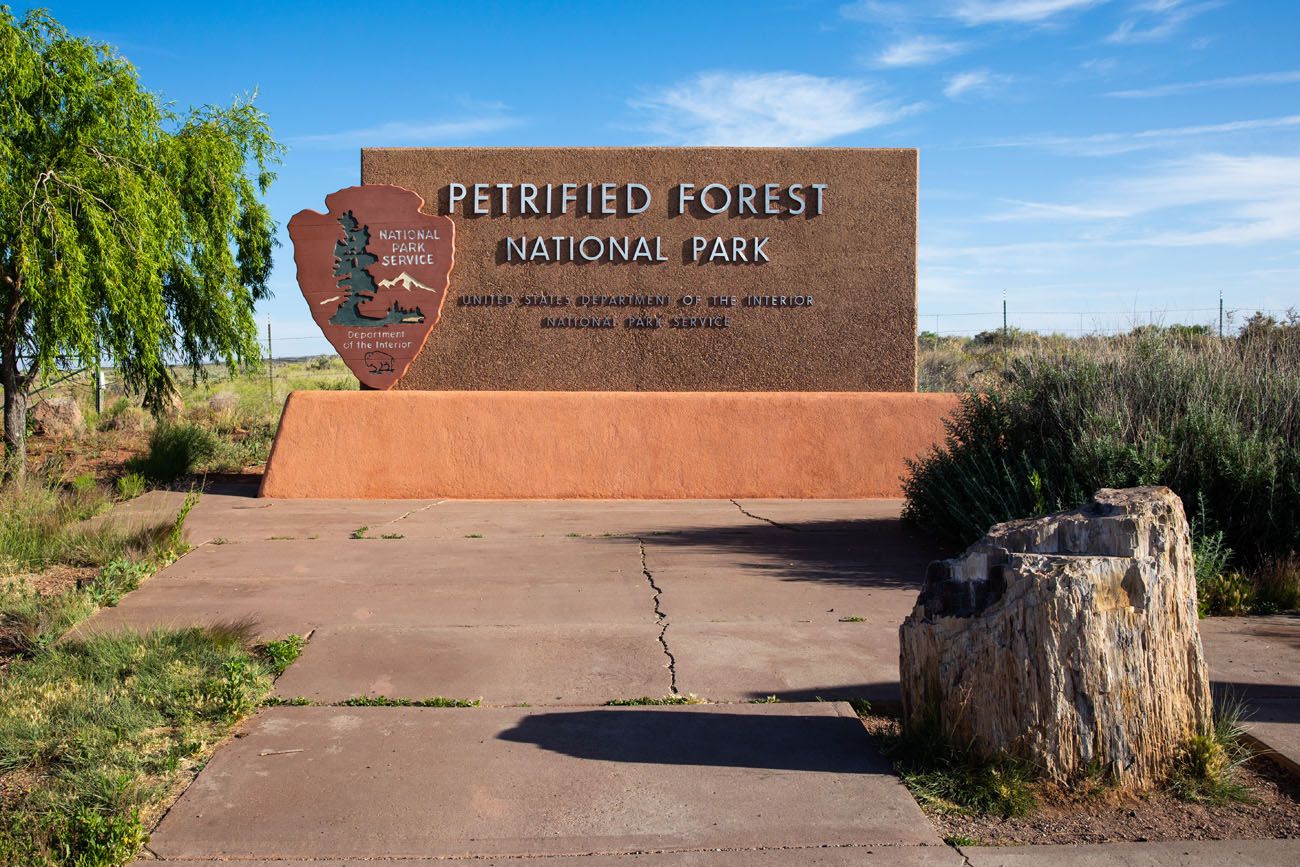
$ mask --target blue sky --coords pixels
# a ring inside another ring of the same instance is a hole
[[[138,66],[143,82],[179,105],[225,102],[254,88],[288,152],[269,201],[283,238],[272,280],[276,295],[262,313],[273,321],[277,356],[327,351],[297,291],[284,224],[301,207],[322,208],[324,194],[359,181],[359,147],[374,145],[811,145],[917,147],[921,149],[919,302],[922,329],[967,332],[995,326],[1005,291],[1013,323],[1040,329],[1112,329],[1143,320],[1211,322],[1221,291],[1230,309],[1300,307],[1300,2],[1290,0],[859,0],[853,2],[561,3],[53,3],[50,11],[75,33],[113,43]]]

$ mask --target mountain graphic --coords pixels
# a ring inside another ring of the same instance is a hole
[[[420,282],[406,272],[402,272],[399,276],[390,280],[381,280],[377,283],[381,289],[387,289],[397,287],[410,291],[414,288],[435,293],[436,290]]]

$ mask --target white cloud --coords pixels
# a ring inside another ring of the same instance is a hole
[[[994,142],[983,147],[1041,147],[1062,153],[1092,156],[1107,156],[1174,144],[1192,138],[1300,126],[1300,114],[1279,117],[1232,121],[1223,123],[1152,129],[1133,132],[1103,133],[1081,136],[1044,136]]]
[[[306,147],[337,148],[399,146],[462,141],[505,130],[519,125],[521,120],[503,114],[475,118],[421,123],[391,122],[365,128],[292,137],[288,139],[290,144]]]
[[[1113,222],[1112,231],[1097,241],[1111,245],[1173,247],[1209,245],[1237,245],[1300,240],[1300,156],[1274,155],[1230,155],[1209,153],[1164,163],[1148,173],[1108,184],[1098,196],[1075,204],[1020,202],[1017,210],[990,219],[1039,221],[1050,218]],[[1137,221],[1139,225],[1125,225],[1125,221]]]
[[[1104,3],[1108,0],[960,0],[951,11],[951,16],[971,26],[1001,23],[1035,23],[1042,22],[1062,14],[1086,9]]]
[[[1223,4],[1217,0],[1206,2],[1190,3],[1185,0],[1150,0],[1136,5],[1131,16],[1127,18],[1104,41],[1115,44],[1126,44],[1161,41],[1175,35],[1188,20]]]
[[[1126,210],[1093,206],[1008,200],[1015,208],[1009,211],[989,216],[986,219],[992,222],[1050,219],[1065,220],[1101,220],[1122,218],[1129,215]]]
[[[1270,73],[1251,74],[1189,82],[1176,83],[1145,88],[1108,92],[1106,96],[1124,98],[1148,98],[1165,96],[1206,89],[1216,89],[1260,85],[1290,84],[1300,82],[1300,70]]]
[[[1131,208],[1137,213],[1193,208],[1215,208],[1213,213],[1203,214],[1197,222],[1212,224],[1201,228],[1172,229],[1153,234],[1143,239],[1144,243],[1165,246],[1187,246],[1207,244],[1225,244],[1236,245],[1281,240],[1300,240],[1300,156],[1205,154],[1169,164],[1164,171],[1128,182],[1117,191],[1119,197],[1132,199]]]
[[[757,73],[713,73],[704,73],[631,104],[652,116],[648,127],[674,144],[751,146],[812,145],[870,128],[887,125],[919,109],[918,105],[904,105],[874,97],[870,86],[861,82],[789,72]]]
[[[930,36],[920,35],[901,40],[888,47],[875,58],[874,63],[879,66],[892,67],[905,67],[931,65],[962,53],[968,47],[963,43]]]
[[[948,98],[956,100],[969,96],[986,95],[1007,84],[1012,80],[1011,76],[993,73],[987,69],[976,69],[956,74],[948,78],[943,92]]]

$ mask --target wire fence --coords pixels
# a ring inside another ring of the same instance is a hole
[[[1246,320],[1257,312],[1276,317],[1286,317],[1295,313],[1295,308],[1248,306],[1210,306],[1112,310],[1018,309],[1006,303],[999,309],[955,312],[929,312],[922,308],[918,315],[918,331],[944,336],[967,336],[1003,329],[1077,336],[1101,335],[1125,333],[1141,326],[1202,325],[1226,335],[1234,334]],[[269,341],[262,342],[266,357],[279,360],[334,354],[334,350],[322,335],[272,336],[268,330]]]
[[[1117,310],[1019,310],[1004,301],[1001,309],[953,312],[918,312],[918,332],[944,337],[970,336],[1000,330],[1081,336],[1121,334],[1143,326],[1200,325],[1226,336],[1234,334],[1256,312],[1283,319],[1297,316],[1296,308],[1283,308],[1251,306],[1229,308],[1221,302],[1218,306],[1175,307]],[[213,385],[234,377],[265,376],[272,392],[276,387],[277,369],[296,360],[337,355],[323,335],[298,335],[276,336],[268,321],[265,339],[260,342],[264,358],[268,360],[258,375],[239,371],[232,376],[223,370],[211,371],[208,382]],[[93,393],[97,405],[103,402],[104,394],[121,389],[112,368],[98,370],[69,369],[33,393],[38,394],[61,385],[87,388]],[[312,379],[344,381],[355,379],[350,371],[323,367],[305,372]]]
[[[968,336],[1000,329],[1081,336],[1125,333],[1142,326],[1194,325],[1205,326],[1223,335],[1232,335],[1248,319],[1256,313],[1277,317],[1293,316],[1296,308],[1239,307],[1176,307],[1118,310],[1020,310],[1004,305],[1003,309],[946,313],[921,312],[918,316],[918,330],[942,336]]]

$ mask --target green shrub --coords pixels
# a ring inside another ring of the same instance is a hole
[[[1009,360],[1004,377],[986,393],[965,395],[947,425],[946,442],[912,465],[905,484],[907,517],[957,544],[970,544],[995,523],[1078,506],[1099,488],[1165,484],[1181,496],[1191,518],[1222,533],[1221,544],[1233,550],[1249,570],[1269,556],[1284,556],[1300,548],[1300,331],[1263,334],[1259,327],[1250,339],[1223,340],[1194,333],[1151,332],[1107,341],[1104,350],[1082,346],[1041,352]]]
[[[1300,556],[1294,553],[1281,556],[1270,556],[1265,558],[1253,575],[1257,589],[1256,610],[1260,613],[1275,613],[1281,611],[1300,609]]]
[[[194,472],[202,463],[214,457],[218,452],[220,445],[216,437],[204,427],[187,423],[169,423],[157,427],[150,436],[149,449],[146,454],[132,459],[128,462],[128,470],[141,474],[153,483],[167,483]]]

